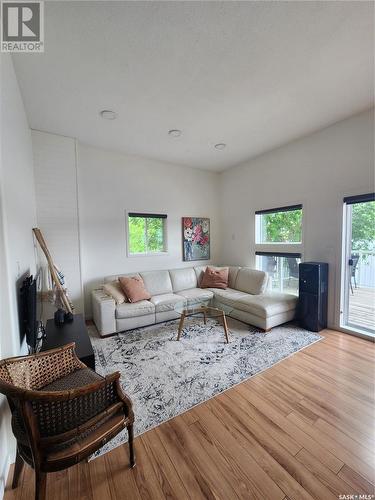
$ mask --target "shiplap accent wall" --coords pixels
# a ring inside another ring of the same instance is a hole
[[[53,134],[36,131],[32,131],[34,162],[35,187],[37,204],[37,223],[42,232],[55,264],[64,272],[69,293],[75,307],[75,312],[83,312],[82,282],[81,277],[79,231],[77,184],[77,170],[76,143],[74,139]],[[51,317],[52,309],[50,314],[45,310],[46,316]],[[41,255],[41,262],[45,263],[45,258]]]

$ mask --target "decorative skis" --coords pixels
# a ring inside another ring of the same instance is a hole
[[[39,228],[33,228],[33,232],[43,252],[44,252],[52,279],[58,291],[61,302],[63,306],[67,313],[72,313],[74,308],[74,307],[67,294],[66,290],[63,286],[64,283],[63,276],[57,268],[53,262],[51,255],[41,232]]]

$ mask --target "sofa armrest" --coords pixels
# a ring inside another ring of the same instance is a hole
[[[116,305],[114,299],[99,289],[100,290],[92,290],[92,299],[93,319],[96,326],[100,335],[104,336],[110,334],[117,332],[116,331],[115,309]]]

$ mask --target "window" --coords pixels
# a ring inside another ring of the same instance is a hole
[[[302,205],[294,205],[292,206],[263,210],[255,212],[255,218],[256,232],[255,236],[256,246],[256,268],[268,272],[270,278],[269,285],[270,289],[274,291],[280,291],[289,293],[298,294],[299,282],[299,263],[301,262],[302,244],[302,224],[303,214]]]
[[[302,242],[302,205],[294,205],[296,206],[285,207],[274,209],[259,211],[256,212],[256,243],[263,244],[274,243],[272,244],[284,243],[293,244]]]
[[[293,254],[284,254],[261,252],[256,252],[256,265],[257,269],[267,272],[269,276],[269,289],[273,291],[278,291],[298,295],[299,283],[299,264],[301,261],[301,254],[297,253]]]
[[[137,213],[129,212],[127,217],[128,221],[128,255],[142,255],[163,253],[167,251],[166,225],[167,215],[159,214]]]

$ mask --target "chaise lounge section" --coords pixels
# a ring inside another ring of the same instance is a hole
[[[178,313],[174,310],[176,303],[192,304],[199,300],[214,299],[218,307],[222,304],[233,308],[230,316],[267,331],[273,327],[292,320],[295,316],[298,297],[291,294],[272,292],[267,290],[268,276],[265,272],[245,267],[233,266],[229,267],[228,289],[208,288],[200,288],[201,279],[207,266],[197,266],[178,269],[150,271],[111,276],[105,278],[104,283],[116,282],[120,276],[140,276],[151,296],[150,300],[144,300],[134,303],[126,302],[116,303],[115,299],[102,288],[94,290],[92,294],[93,316],[94,322],[101,336],[107,335],[178,318]]]

